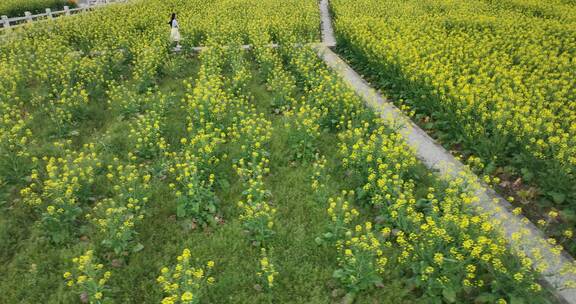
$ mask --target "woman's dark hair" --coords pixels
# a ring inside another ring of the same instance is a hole
[[[176,13],[172,13],[171,15],[171,19],[168,24],[172,27],[173,22],[176,18]]]

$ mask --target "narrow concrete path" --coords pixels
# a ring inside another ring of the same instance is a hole
[[[534,260],[540,255],[547,265],[542,278],[552,289],[559,300],[566,303],[576,304],[576,289],[563,289],[568,282],[576,282],[576,272],[562,274],[564,270],[575,266],[574,259],[565,252],[559,255],[553,253],[554,247],[548,243],[544,234],[533,224],[523,216],[514,216],[511,211],[511,204],[486,185],[465,166],[440,145],[433,140],[428,134],[415,124],[389,101],[384,98],[343,60],[328,47],[335,46],[335,40],[328,12],[328,0],[322,0],[320,4],[320,11],[322,15],[322,36],[324,44],[315,45],[319,57],[330,67],[372,108],[391,124],[397,125],[401,127],[399,131],[420,160],[429,168],[441,176],[454,179],[467,175],[473,182],[471,188],[479,199],[474,205],[478,212],[486,213],[499,223],[503,234],[509,242],[512,249],[523,253]]]
[[[321,31],[322,41],[327,47],[332,47],[336,45],[336,40],[334,35],[329,8],[329,4],[328,0],[321,0],[320,3],[321,25]]]

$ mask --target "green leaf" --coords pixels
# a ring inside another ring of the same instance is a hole
[[[338,269],[333,272],[333,278],[339,279],[343,277],[344,277],[344,271],[342,269]]]
[[[522,177],[523,177],[525,181],[529,182],[534,178],[534,174],[529,170],[526,168],[522,168],[521,171]]]
[[[358,187],[356,191],[357,197],[360,201],[362,199],[366,196],[366,192],[362,187]]]
[[[179,204],[177,208],[176,213],[177,217],[184,217],[186,213],[185,210],[184,206],[181,204]]]
[[[494,294],[488,293],[482,293],[484,294],[480,294],[475,300],[475,303],[494,303],[497,299],[497,298]]]
[[[356,294],[351,292],[350,292],[346,294],[342,300],[341,304],[350,304],[354,303],[355,297],[356,299]]]
[[[576,221],[576,212],[572,210],[563,210],[559,212],[561,213],[560,214],[563,219],[569,222],[571,222]]]
[[[442,294],[445,300],[449,303],[455,303],[456,301],[456,293],[453,288],[449,287],[447,287],[443,289]]]
[[[497,168],[497,164],[493,161],[492,161],[490,162],[489,162],[487,166],[484,168],[485,172],[489,174],[493,173],[496,169]]]
[[[556,204],[561,204],[565,201],[566,197],[566,195],[562,193],[554,192],[548,192],[547,194],[551,197]]]
[[[136,244],[132,250],[135,253],[140,251],[144,249],[144,245],[140,244],[142,243],[137,243],[139,244]]]
[[[512,296],[510,300],[510,304],[524,304],[525,302],[522,298],[518,298],[514,296]]]

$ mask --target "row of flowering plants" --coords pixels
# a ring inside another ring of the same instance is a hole
[[[219,200],[215,193],[216,173],[216,168],[224,157],[220,148],[226,141],[225,127],[228,123],[228,112],[232,109],[226,109],[227,103],[227,96],[223,89],[220,66],[222,61],[216,49],[214,55],[210,57],[211,51],[201,55],[201,64],[198,78],[194,87],[189,83],[185,83],[188,94],[183,107],[185,111],[187,120],[186,136],[180,139],[180,150],[172,154],[173,160],[169,172],[172,179],[169,187],[175,191],[176,199],[176,214],[178,218],[191,220],[194,226],[207,227],[216,225],[219,221]]]
[[[253,108],[247,108],[248,115],[240,119],[237,125],[238,131],[235,135],[241,146],[238,157],[233,160],[233,167],[243,184],[242,200],[237,203],[240,210],[240,219],[251,243],[260,250],[260,257],[256,274],[259,288],[269,291],[275,286],[278,273],[273,260],[271,243],[275,234],[275,220],[276,208],[272,203],[272,193],[267,189],[265,178],[270,172],[270,162],[269,145],[272,135],[272,122]],[[256,55],[264,52],[257,46]],[[247,97],[240,94],[236,97],[244,99]],[[243,52],[236,49],[235,53]]]

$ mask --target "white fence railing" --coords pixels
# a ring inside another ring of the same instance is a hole
[[[69,6],[64,6],[63,10],[57,11],[53,11],[49,8],[45,8],[45,13],[37,14],[33,14],[27,11],[24,16],[8,18],[8,16],[4,15],[1,16],[0,24],[1,24],[0,30],[9,30],[15,27],[21,26],[39,20],[54,19],[52,18],[63,16],[68,16],[70,15],[88,11],[101,6],[114,3],[124,3],[129,0],[89,0],[88,3],[81,4],[76,8],[69,8]]]

